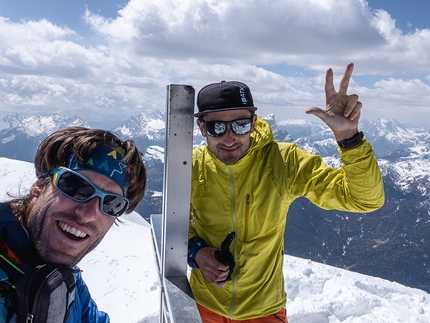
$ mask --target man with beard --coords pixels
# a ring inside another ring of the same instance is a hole
[[[295,199],[302,196],[323,209],[334,209],[353,212],[369,212],[380,208],[384,202],[384,189],[381,174],[371,145],[358,129],[362,105],[356,94],[346,95],[353,68],[352,62],[346,69],[337,92],[333,85],[333,71],[329,69],[326,75],[326,110],[312,107],[306,111],[321,118],[333,132],[343,164],[339,169],[327,167],[321,157],[302,150],[296,144],[275,141],[269,124],[256,114],[250,89],[242,82],[224,82],[210,84],[201,89],[197,98],[197,123],[202,134],[207,140],[207,146],[196,148],[193,153],[188,263],[192,269],[190,283],[203,323],[232,322],[252,323],[287,322],[283,272],[284,234],[288,209]]]
[[[4,279],[0,288],[0,295],[6,295],[8,290],[20,276],[42,264],[74,266],[87,254],[97,246],[114,223],[122,214],[132,212],[143,198],[146,182],[146,172],[142,159],[142,154],[131,140],[123,141],[110,132],[79,127],[69,127],[52,134],[41,143],[35,157],[35,168],[38,179],[32,185],[28,195],[0,204],[0,257],[1,273]],[[74,299],[67,322],[110,322],[107,313],[99,311],[86,286],[80,273],[76,270],[76,284]],[[7,313],[8,321],[16,314],[7,305],[8,299],[0,310]]]

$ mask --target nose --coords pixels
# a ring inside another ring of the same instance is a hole
[[[100,216],[101,212],[99,210],[99,199],[101,199],[97,196],[93,198],[86,202],[76,202],[74,212],[80,217],[82,222],[91,222],[96,220],[98,216]]]
[[[232,126],[228,125],[225,134],[223,136],[224,143],[229,144],[233,143],[235,140],[235,134],[232,132],[231,127]]]

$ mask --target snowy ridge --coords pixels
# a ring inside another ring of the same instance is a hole
[[[0,130],[7,130],[18,129],[19,132],[24,133],[29,137],[37,137],[42,135],[46,136],[53,132],[66,126],[77,126],[90,127],[87,123],[78,117],[74,117],[66,118],[60,115],[56,114],[52,114],[48,116],[42,116],[38,115],[34,116],[26,116],[22,114],[17,114],[15,115],[9,115],[3,118],[3,121],[0,125]]]
[[[143,112],[139,115],[128,118],[123,125],[119,127],[114,129],[115,132],[121,133],[121,135],[127,138],[133,139],[135,138],[144,137],[150,140],[161,140],[164,138],[165,120],[164,114],[158,110],[153,110],[147,113]]]
[[[378,160],[383,176],[388,175],[394,180],[396,184],[402,191],[409,192],[413,190],[418,190],[422,196],[429,196],[430,194],[429,180],[430,176],[430,146],[426,145],[420,145],[404,150],[404,155],[397,158],[393,161],[382,159]]]
[[[144,156],[144,161],[152,159],[156,159],[163,163],[164,163],[164,149],[163,147],[155,146],[151,146],[147,148],[147,149]]]

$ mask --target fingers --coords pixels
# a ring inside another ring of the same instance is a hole
[[[326,73],[326,78],[325,87],[326,97],[327,99],[333,95],[336,91],[334,87],[333,80],[333,70],[330,68],[329,68]]]
[[[224,265],[217,261],[216,262],[212,262],[206,267],[202,270],[202,268],[200,268],[205,276],[211,284],[218,286],[222,286],[226,280],[228,276],[229,272],[229,267]]]
[[[354,67],[354,63],[349,63],[346,67],[344,74],[339,85],[339,91],[336,91],[333,84],[333,73],[332,69],[328,69],[326,75],[326,82],[325,86],[326,98],[326,109],[324,110],[317,107],[310,108],[305,112],[308,114],[312,114],[318,117],[329,126],[329,127],[335,134],[336,138],[348,138],[342,136],[351,132],[355,133],[357,130],[357,125],[359,120],[362,107],[362,104],[356,94],[346,95]]]
[[[346,68],[343,76],[340,82],[339,90],[338,93],[342,95],[346,95],[349,84],[350,79],[354,68],[354,64],[353,63],[349,63]]]
[[[218,249],[208,247],[204,247],[197,252],[195,260],[199,267],[199,268],[208,281],[212,284],[218,286],[223,286],[224,282],[227,278],[229,273],[229,267],[221,263],[215,259],[214,251]]]
[[[211,284],[218,286],[223,286],[228,276],[229,272],[229,270],[219,270],[214,268],[214,270],[207,273],[206,277]]]
[[[310,107],[312,108],[308,108],[305,112],[307,114],[312,114],[321,118],[322,120],[325,114],[325,112],[321,109],[317,107]]]
[[[333,115],[334,114],[330,111],[325,111],[317,107],[311,107],[305,111],[306,114],[310,114],[314,115],[318,117],[324,122],[327,124],[329,124],[329,120]]]
[[[344,74],[340,82],[339,89],[338,93],[334,88],[333,79],[334,79],[333,75],[333,71],[330,67],[326,73],[326,80],[325,84],[326,102],[328,104],[333,95],[339,94],[342,95],[346,95],[348,89],[350,78],[351,78],[354,67],[354,63],[349,63],[346,67]]]
[[[353,120],[358,116],[362,107],[362,103],[357,99],[359,99],[358,95],[354,94],[347,96],[347,100],[345,108],[343,113],[345,118],[349,118]]]
[[[361,115],[360,114],[362,107],[362,102],[358,101],[358,95],[355,94],[347,96],[347,103],[345,108],[343,112],[343,116],[352,120],[354,120]],[[317,107],[313,107],[309,108],[305,111],[306,114],[310,114],[314,115],[318,117],[322,120],[327,123],[327,119],[331,117],[334,113],[331,113],[331,106],[328,106],[325,111]]]

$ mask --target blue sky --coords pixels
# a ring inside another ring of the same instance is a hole
[[[118,10],[126,5],[128,1],[106,0],[95,0],[83,1],[79,0],[73,1],[59,0],[43,0],[39,1],[33,0],[5,0],[0,3],[0,15],[9,18],[14,21],[27,20],[39,20],[44,18],[59,26],[66,26],[78,32],[79,34],[88,35],[88,25],[83,21],[82,16],[87,8],[93,12],[102,15],[107,18],[114,18],[118,15]]]
[[[364,105],[362,119],[387,118],[407,122],[430,122],[430,1],[426,0],[303,0],[299,1],[289,0],[134,0],[126,1],[104,0],[52,1],[17,0],[0,2],[0,115],[21,112],[29,114],[59,112],[68,115],[85,113],[86,118],[122,119],[148,109],[165,109],[165,88],[167,84],[191,84],[197,91],[204,85],[222,80],[238,80],[250,85],[260,116],[274,113],[277,119],[294,118],[313,118],[303,112],[310,106],[324,107],[324,75],[328,67],[333,68],[337,83],[348,61],[355,62],[355,68],[349,92],[358,94]]]
[[[372,9],[383,9],[387,11],[396,22],[396,26],[402,30],[405,33],[412,31],[417,28],[422,29],[430,27],[429,17],[430,9],[430,1],[422,0],[410,0],[406,1],[398,0],[368,0],[367,2]]]

